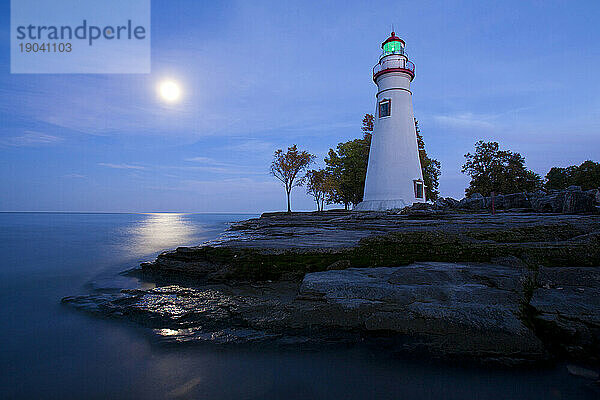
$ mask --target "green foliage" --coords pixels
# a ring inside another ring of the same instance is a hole
[[[329,172],[324,169],[318,170],[311,170],[307,172],[305,178],[307,190],[308,194],[312,195],[317,205],[317,211],[323,211],[324,203],[327,195],[330,191],[330,187],[331,181]]]
[[[571,185],[572,179],[572,167],[563,168],[557,167],[552,167],[545,177],[546,179],[545,188],[550,190],[555,189],[564,189]]]
[[[374,116],[371,114],[365,114],[365,115],[362,121],[363,124],[361,128],[363,135],[363,137],[367,142],[370,147],[372,137],[372,133],[374,128]]]
[[[415,118],[415,127],[416,131],[418,148],[424,183],[426,188],[426,200],[436,201],[439,196],[439,177],[441,174],[441,163],[435,159],[429,158],[425,149],[425,144],[419,128],[418,122]]]
[[[342,203],[347,210],[350,204],[357,205],[363,198],[365,181],[374,124],[374,115],[366,114],[362,121],[362,128],[363,138],[337,144],[337,151],[330,149],[328,156],[325,160],[327,166],[326,170],[330,173],[330,183],[326,197],[327,203]],[[416,120],[415,125],[420,159],[426,191],[426,200],[436,200],[439,195],[439,177],[441,173],[441,165],[439,161],[428,157],[425,148],[425,144]]]
[[[465,190],[466,195],[469,196],[475,193],[479,193],[485,196],[489,196],[492,192],[505,194],[528,191],[534,191],[542,187],[542,181],[540,176],[525,167],[525,159],[521,154],[512,152],[508,150],[500,150],[498,142],[488,142],[478,141],[475,145],[475,154],[468,153],[465,155],[466,161],[462,168],[462,172],[471,176],[470,186]]]
[[[313,161],[315,156],[305,151],[299,151],[296,145],[294,144],[284,153],[282,149],[275,150],[274,157],[271,166],[271,174],[283,183],[287,197],[287,212],[291,213],[291,207],[290,194],[293,187],[300,186],[304,183],[304,177],[297,179],[299,173],[307,169],[307,168]]]
[[[570,166],[566,168],[554,167],[546,174],[546,181],[545,185],[546,189],[564,189],[572,185],[581,186],[583,190],[587,190],[591,189],[600,188],[600,163],[588,160],[577,166]]]
[[[363,138],[343,143],[339,143],[337,147],[337,151],[330,149],[328,155],[325,159],[326,169],[329,175],[325,183],[326,187],[326,199],[328,203],[342,203],[347,210],[350,204],[357,204],[362,201],[363,197],[366,174],[373,128],[374,124],[374,116],[370,114],[365,114],[362,127]]]
[[[337,151],[330,149],[328,155],[325,159],[326,169],[331,175],[336,184],[328,194],[327,199],[329,203],[342,203],[347,210],[350,204],[357,204],[362,201],[369,154],[369,143],[364,139],[356,139],[351,141],[338,144]]]

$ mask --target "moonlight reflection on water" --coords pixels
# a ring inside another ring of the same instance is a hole
[[[200,244],[196,242],[198,235],[202,233],[202,228],[193,224],[188,217],[189,214],[175,213],[152,213],[148,214],[144,214],[144,219],[136,223],[128,229],[130,240],[129,247],[132,254],[137,255],[143,255],[150,254],[165,250],[187,245]]]
[[[266,346],[213,346],[206,343],[209,339],[226,343],[230,334],[248,334],[251,340],[253,332],[224,330],[221,336],[208,338],[186,326],[159,326],[161,340],[150,340],[135,327],[111,319],[97,318],[57,305],[63,297],[76,294],[109,295],[127,288],[149,290],[152,286],[137,285],[121,272],[155,256],[157,252],[188,244],[193,245],[218,238],[231,222],[254,217],[240,214],[120,214],[0,213],[0,248],[3,258],[0,268],[0,320],[5,322],[0,332],[0,364],[5,367],[0,375],[0,398],[36,399],[59,398],[134,398],[155,399],[178,398],[226,399],[336,398],[353,399],[511,399],[598,399],[597,392],[589,387],[588,380],[570,375],[563,365],[541,369],[502,369],[449,365],[397,357],[386,348],[317,348]],[[185,307],[198,307],[216,297],[204,290]],[[197,338],[198,346],[174,346],[175,342],[193,336]],[[176,289],[163,287],[152,291],[177,294]]]

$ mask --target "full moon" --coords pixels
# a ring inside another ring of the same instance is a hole
[[[168,102],[174,102],[179,99],[181,95],[181,91],[180,87],[177,82],[171,80],[167,80],[160,83],[159,88],[159,92],[162,99]]]

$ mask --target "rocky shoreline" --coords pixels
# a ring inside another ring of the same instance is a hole
[[[480,210],[513,210],[518,209],[541,213],[558,213],[571,214],[600,212],[600,189],[582,190],[581,186],[571,186],[564,190],[551,190],[547,191],[541,190],[529,193],[496,194],[488,197],[476,193],[459,201],[450,197],[438,199],[434,204],[435,209]]]
[[[503,212],[496,215],[418,207],[401,211],[381,213],[331,211],[318,213],[270,214],[233,224],[219,240],[196,247],[183,247],[160,254],[156,260],[141,265],[141,273],[161,281],[161,287],[65,298],[62,302],[102,316],[132,320],[152,329],[161,339],[170,342],[244,343],[273,342],[281,344],[384,341],[400,352],[426,352],[435,356],[464,357],[510,365],[560,359],[598,363],[600,351],[600,216]]]

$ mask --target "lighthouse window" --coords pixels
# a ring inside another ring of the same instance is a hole
[[[385,99],[379,103],[379,118],[386,117],[387,117],[391,115],[391,100],[389,99]]]
[[[419,180],[415,180],[414,182],[414,186],[415,198],[420,198],[420,199],[424,198],[424,186],[423,182]]]

